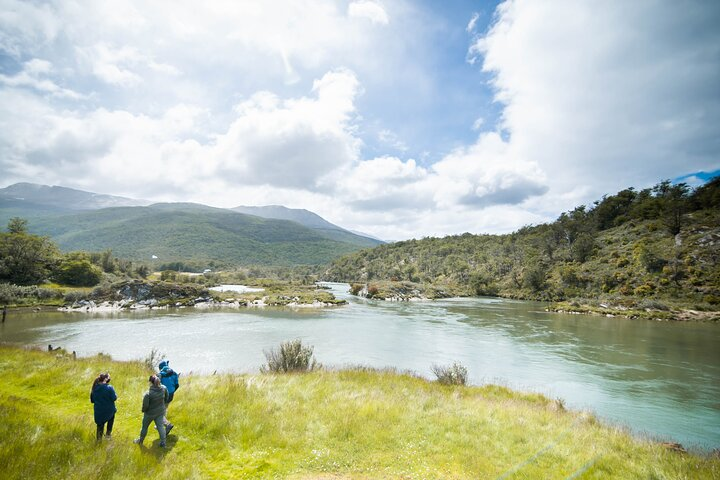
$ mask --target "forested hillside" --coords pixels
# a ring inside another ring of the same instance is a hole
[[[494,295],[516,298],[551,300],[600,296],[627,297],[680,301],[698,308],[716,309],[720,303],[720,177],[716,177],[702,187],[692,191],[687,185],[663,182],[650,189],[638,190],[630,188],[599,200],[589,208],[582,206],[563,214],[554,223],[525,227],[509,235],[463,235],[398,242],[351,254],[334,261],[326,274],[327,279],[350,282],[407,281],[421,284],[440,295]]]
[[[149,261],[155,256],[158,263],[179,261],[192,264],[211,266],[270,265],[309,265],[326,263],[339,256],[362,248],[356,244],[331,240],[313,230],[294,222],[283,220],[274,220],[196,204],[173,204],[154,204],[147,207],[121,207],[34,218],[29,223],[30,232],[51,237],[63,251],[83,250],[98,251],[109,249],[122,258],[138,261]]]
[[[353,233],[328,222],[313,212],[279,206],[221,209],[199,204],[173,203],[147,205],[146,201],[82,191],[63,187],[24,183],[19,183],[0,189],[0,226],[15,218],[27,219],[30,233],[50,236],[63,251],[83,250],[102,251],[110,249],[127,260],[150,261],[155,255],[160,265],[180,262],[200,271],[207,267],[322,265],[341,255],[383,243],[377,240]]]

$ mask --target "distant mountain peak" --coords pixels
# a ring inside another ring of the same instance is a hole
[[[68,210],[91,210],[110,207],[127,206],[141,206],[150,205],[149,201],[84,191],[55,185],[51,186],[26,182],[20,182],[0,189],[0,198],[23,201],[38,205],[46,205],[56,207],[61,207]]]
[[[369,246],[373,246],[384,242],[371,236],[351,231],[331,223],[315,213],[305,209],[298,209],[290,208],[278,205],[267,205],[265,206],[239,206],[231,209],[231,210],[242,213],[270,219],[276,219],[293,221],[320,232],[323,232],[328,238],[337,239],[353,237],[365,239],[362,241]]]

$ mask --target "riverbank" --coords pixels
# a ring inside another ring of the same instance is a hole
[[[0,346],[0,457],[6,478],[291,478],[295,479],[462,478],[587,478],[720,478],[720,459],[679,452],[659,443],[633,438],[622,430],[605,426],[587,413],[565,411],[561,403],[536,394],[519,393],[499,386],[448,387],[409,375],[366,369],[317,372],[299,375],[184,375],[169,414],[176,426],[168,440],[168,450],[160,450],[152,430],[143,449],[131,444],[140,427],[140,406],[148,372],[143,362],[117,362],[104,355],[77,359],[60,352],[47,353]],[[108,370],[119,397],[113,440],[94,445],[94,424],[87,392],[95,374]]]
[[[551,312],[570,314],[582,314],[663,321],[695,321],[713,323],[720,323],[720,309],[700,310],[687,303],[676,300],[663,300],[622,296],[616,296],[611,298],[577,299],[549,303],[545,310]],[[352,283],[350,289],[350,294],[366,298],[396,302],[426,301],[454,297],[475,297],[459,285],[449,282],[442,284],[421,284],[405,281],[378,281],[367,283]],[[495,298],[506,298],[516,300],[538,301],[521,295],[499,295]]]
[[[552,303],[547,307],[545,311],[567,314],[576,314],[599,315],[607,317],[618,317],[632,319],[643,319],[659,321],[699,322],[720,323],[720,311],[703,311],[686,308],[670,308],[661,304],[661,308],[643,307],[637,304],[626,306],[609,302],[588,302],[568,301]]]
[[[303,285],[286,282],[265,280],[261,285],[255,288],[244,288],[238,291],[223,289],[216,290],[192,283],[178,283],[159,281],[126,280],[93,288],[76,288],[50,284],[29,287],[5,286],[6,289],[13,289],[21,294],[26,294],[14,302],[4,301],[1,305],[6,306],[10,312],[17,309],[44,309],[53,307],[65,312],[109,312],[125,310],[140,310],[196,307],[205,308],[285,307],[296,308],[320,308],[345,304],[345,300],[337,299],[328,291],[315,285]],[[242,287],[238,285],[224,285],[224,287]]]

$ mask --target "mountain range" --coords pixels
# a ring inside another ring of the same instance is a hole
[[[93,251],[111,249],[119,257],[140,261],[173,262],[211,263],[217,265],[310,265],[327,263],[338,256],[384,243],[378,240],[351,232],[329,222],[313,212],[279,206],[250,207],[242,206],[231,209],[225,209],[190,203],[160,203],[88,192],[64,187],[19,183],[0,189],[0,223],[5,224],[11,217],[21,217],[29,220],[29,230],[33,233],[50,236],[64,251],[84,250]]]

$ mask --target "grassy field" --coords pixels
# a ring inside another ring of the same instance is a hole
[[[156,432],[151,428],[143,448],[131,443],[140,430],[140,406],[149,372],[142,362],[117,362],[104,355],[74,360],[68,355],[0,347],[0,462],[3,479],[56,478],[80,479],[179,478],[404,479],[467,479],[492,478],[513,479],[636,478],[651,479],[720,478],[720,460],[674,452],[661,445],[632,438],[624,432],[603,425],[587,414],[563,411],[561,403],[535,394],[521,394],[502,387],[447,387],[408,375],[362,369],[287,375],[236,375],[184,376],[169,415],[176,426],[168,440],[168,449],[159,449]],[[119,396],[113,439],[96,446],[92,409],[88,398],[91,381],[101,371],[108,371]]]

